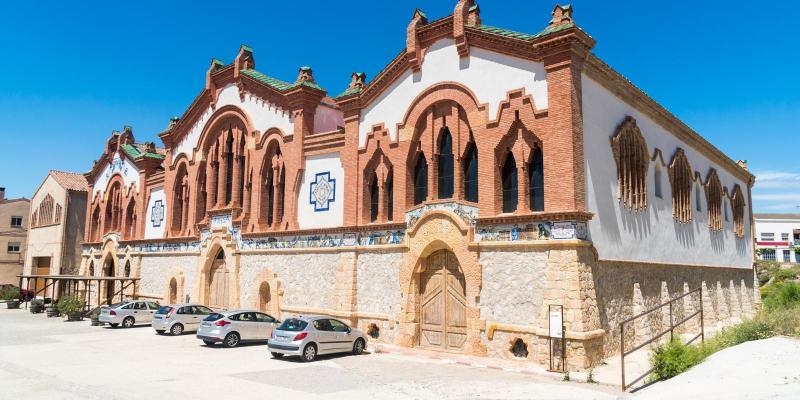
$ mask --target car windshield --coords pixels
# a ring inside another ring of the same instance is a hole
[[[213,313],[204,318],[204,321],[216,321],[224,317],[225,316],[219,313]]]
[[[298,319],[291,318],[284,321],[277,330],[290,331],[296,332],[303,331],[306,327],[308,322]]]
[[[109,305],[109,308],[117,308],[122,306],[128,304],[128,302],[120,302],[116,303]]]
[[[172,307],[167,306],[163,306],[157,309],[156,314],[168,314],[172,309]]]

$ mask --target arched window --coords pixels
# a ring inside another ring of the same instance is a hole
[[[88,275],[90,276],[94,276],[95,274],[94,262],[92,261],[91,261],[89,266],[89,270]]]
[[[507,213],[516,211],[518,200],[518,179],[516,163],[513,154],[509,151],[506,156],[505,160],[502,167],[502,187],[503,191],[502,196],[502,212]]]
[[[428,165],[424,153],[420,151],[417,153],[417,157],[413,172],[414,192],[414,204],[416,205],[420,204],[426,200],[428,195]]]
[[[269,227],[275,227],[283,220],[283,209],[285,186],[285,168],[280,147],[276,144],[272,144],[268,148],[262,169],[262,178],[263,186],[261,192],[261,199],[259,221]]]
[[[465,154],[463,168],[464,166],[464,200],[471,202],[478,202],[479,197],[478,190],[478,153],[474,142],[470,141],[467,145]]]
[[[135,231],[137,224],[136,210],[136,206],[135,201],[131,200],[128,205],[126,212],[125,222],[126,224],[125,235],[126,239],[133,239],[135,235]]]
[[[173,190],[172,203],[172,214],[170,217],[172,221],[172,234],[175,236],[186,234],[188,224],[188,220],[190,192],[187,168],[185,163],[181,163],[177,169]]]
[[[713,231],[721,231],[723,226],[722,213],[722,206],[723,190],[718,176],[715,170],[712,168],[707,179],[706,190],[706,195],[708,206],[708,222],[709,228]]]
[[[662,180],[662,169],[661,164],[657,162],[654,171],[654,181],[655,189],[654,187],[655,195],[658,199],[663,199]]]
[[[618,129],[616,133],[612,138],[612,149],[617,166],[617,181],[618,195],[624,206],[634,211],[639,211],[647,208],[647,180],[649,159],[647,145],[634,119],[628,116]]]
[[[233,174],[234,158],[233,150],[234,140],[232,132],[227,137],[225,148],[225,153],[224,158],[226,173],[224,205],[229,205],[232,199],[232,194],[234,178]]]
[[[454,159],[452,151],[452,137],[448,128],[443,128],[439,143],[438,152],[438,166],[437,170],[438,176],[438,199],[444,199],[452,198],[454,190],[453,173],[454,175]]]
[[[206,213],[207,207],[208,190],[207,185],[205,169],[206,169],[202,164],[198,170],[198,178],[197,189],[195,190],[196,196],[196,207],[195,218],[194,223],[199,223],[204,217]]]
[[[121,193],[122,191],[120,182],[115,182],[110,188],[105,199],[106,203],[105,208],[104,234],[109,232],[118,230],[119,224],[121,205]]]
[[[533,151],[530,163],[528,167],[529,200],[530,211],[544,211],[544,186],[543,163],[543,154],[541,148],[537,146]]]
[[[377,220],[379,211],[380,204],[379,197],[379,184],[377,175],[374,171],[370,178],[369,184],[370,202],[370,222],[374,222]]]
[[[387,220],[392,222],[393,218],[393,170],[390,170],[387,178],[386,185],[387,213]]]
[[[101,234],[100,230],[101,216],[100,205],[96,205],[94,210],[92,214],[91,220],[90,235],[90,241],[99,241]]]
[[[744,221],[745,203],[744,196],[739,185],[735,185],[731,199],[733,219],[733,227],[735,236],[739,238],[744,238]]]
[[[700,212],[702,211],[702,201],[701,203],[702,198],[701,194],[700,183],[698,183],[695,187],[695,206],[697,211]]]
[[[672,189],[673,214],[675,219],[681,223],[687,223],[691,221],[692,215],[692,207],[691,202],[693,182],[693,176],[691,167],[682,148],[678,148],[669,167],[669,172]]]
[[[239,177],[238,184],[238,196],[237,201],[239,206],[243,206],[246,187],[245,189],[245,173],[246,169],[245,162],[246,161],[245,154],[245,145],[246,141],[243,136],[240,141],[240,142],[237,160],[238,166],[238,173]]]
[[[131,271],[130,260],[127,260],[124,269],[124,275],[126,278],[131,276],[130,275]]]

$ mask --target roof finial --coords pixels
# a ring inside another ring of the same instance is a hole
[[[363,89],[365,86],[366,78],[366,74],[362,72],[353,72],[351,76],[351,82],[349,86],[350,89]]]
[[[573,17],[572,19],[573,9],[570,3],[565,5],[556,5],[552,12],[552,18],[548,27],[548,28],[552,28],[560,25],[573,23]]]
[[[315,83],[315,80],[314,80],[312,68],[307,66],[303,66],[299,68],[299,73],[297,78],[296,83],[307,82]]]

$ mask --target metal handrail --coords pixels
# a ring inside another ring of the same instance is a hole
[[[635,379],[626,384],[625,375],[625,357],[659,339],[668,333],[670,334],[670,340],[674,340],[674,329],[687,322],[691,319],[699,315],[700,321],[700,333],[689,340],[686,344],[690,344],[695,341],[699,336],[704,343],[704,326],[702,292],[702,287],[687,292],[668,301],[627,319],[620,323],[620,344],[621,366],[621,385],[622,391],[626,391],[629,387],[648,376],[656,368],[651,368]],[[635,346],[631,349],[625,351],[625,325],[653,312],[661,309],[666,306],[669,306],[669,317],[670,321],[669,328],[640,344]],[[695,293],[699,293],[699,310],[677,322],[673,320],[673,303]]]

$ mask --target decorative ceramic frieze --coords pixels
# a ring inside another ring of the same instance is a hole
[[[247,250],[262,249],[282,249],[305,248],[330,248],[356,246],[385,245],[398,244],[404,243],[405,237],[405,232],[398,230],[393,231],[383,231],[314,235],[299,235],[283,236],[264,238],[247,238],[239,241],[239,248]]]
[[[476,227],[475,234],[475,242],[500,241],[537,240],[550,240],[587,239],[587,232],[585,222],[562,221],[562,222],[540,221],[536,222],[513,224],[505,224],[482,226]]]
[[[460,203],[456,202],[442,202],[440,203],[426,204],[413,209],[404,214],[408,229],[412,229],[418,220],[426,213],[432,210],[443,210],[452,212],[462,219],[467,225],[473,225],[474,220],[478,214],[478,208]]]

